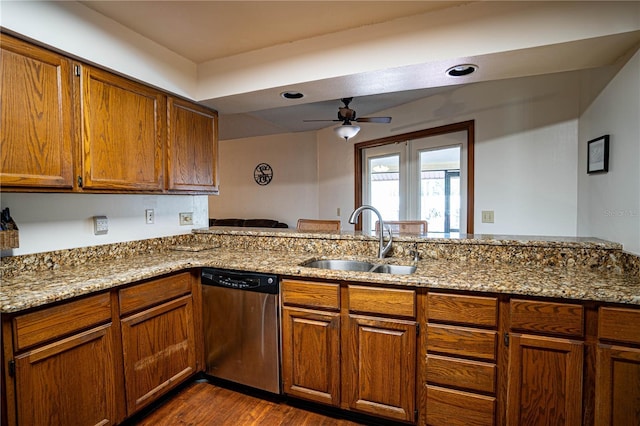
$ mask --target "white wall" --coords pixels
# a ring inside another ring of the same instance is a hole
[[[195,99],[197,71],[196,64],[188,60],[92,10],[74,1],[3,1],[0,6],[0,25],[23,36],[46,44],[66,53],[147,83],[179,95]]]
[[[208,227],[207,196],[98,194],[49,194],[27,193],[1,193],[1,209],[8,207],[19,228],[19,248],[3,251],[2,255],[19,255],[137,240],[190,233],[193,228]],[[92,218],[97,215],[107,215],[109,224],[108,234],[103,235],[94,235]],[[193,212],[194,225],[189,226],[179,226],[179,212]],[[145,209],[154,209],[155,217],[154,224],[145,224]]]
[[[554,75],[480,83],[454,89],[392,109],[380,112],[375,115],[391,115],[393,119],[390,125],[363,124],[361,133],[348,143],[338,139],[330,128],[319,132],[319,216],[332,217],[340,206],[344,224],[354,207],[354,143],[467,120],[475,120],[476,133],[475,148],[475,233],[576,236],[577,177],[577,126],[579,95],[579,80],[574,72]],[[482,224],[479,219],[482,210],[495,210],[495,224]],[[357,109],[357,98],[352,106]]]
[[[298,218],[315,218],[318,214],[317,171],[317,150],[315,132],[286,134],[224,141],[220,141],[219,146],[220,163],[219,167],[220,179],[220,196],[209,196],[209,217],[216,218],[272,219],[287,223],[291,227],[295,227]],[[254,168],[260,163],[267,163],[273,168],[273,180],[267,185],[261,186],[256,183],[253,176]]]
[[[616,75],[590,107],[581,115],[579,128],[578,207],[578,234],[582,236],[592,236],[622,243],[626,251],[640,255],[640,50],[631,58],[620,72]],[[606,134],[610,135],[609,173],[588,175],[586,171],[587,153],[587,141]]]

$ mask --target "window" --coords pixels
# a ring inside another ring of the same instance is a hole
[[[377,208],[385,220],[427,220],[430,233],[473,233],[473,121],[471,121],[362,143],[356,145],[356,205],[369,204]],[[356,229],[374,230],[376,221],[366,214]]]

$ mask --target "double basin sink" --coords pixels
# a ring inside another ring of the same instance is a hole
[[[315,260],[303,263],[301,266],[315,268],[333,270],[376,273],[393,274],[412,274],[416,271],[416,266],[399,265],[391,264],[380,264],[357,260],[331,259],[333,260]]]

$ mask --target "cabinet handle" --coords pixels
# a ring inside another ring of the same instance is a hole
[[[504,335],[504,343],[506,347],[509,347],[509,333],[505,332]]]

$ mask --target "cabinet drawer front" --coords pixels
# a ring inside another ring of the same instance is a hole
[[[628,343],[640,344],[640,310],[606,307],[601,307],[599,314],[599,338]]]
[[[179,273],[181,274],[158,279],[120,290],[119,294],[120,316],[146,308],[191,292],[191,277],[189,273]]]
[[[412,318],[416,318],[416,294],[414,290],[396,289],[350,285],[349,284],[348,289],[349,311],[354,312],[380,314],[385,315],[400,316]]]
[[[496,365],[492,363],[454,358],[429,354],[427,357],[427,382],[442,385],[468,389],[474,391],[489,393],[495,394],[496,374]]]
[[[497,297],[482,297],[448,294],[428,293],[428,301],[427,314],[429,320],[434,321],[450,322],[473,325],[492,327],[497,325]]]
[[[15,350],[19,351],[28,347],[53,339],[57,338],[109,321],[111,317],[110,293],[104,293],[49,308],[45,308],[34,312],[15,317],[13,322],[15,341]]]
[[[433,426],[493,426],[495,423],[495,412],[496,400],[494,397],[490,397],[459,391],[446,389],[434,386],[427,386],[426,399],[427,399],[426,410],[427,424]]]
[[[578,336],[580,337],[584,335],[584,310],[582,305],[575,304],[544,302],[513,299],[510,303],[510,307],[511,329],[535,332],[565,336]]]
[[[497,332],[485,330],[477,330],[468,328],[444,325],[427,324],[427,351],[432,352],[437,352],[466,357],[495,361],[496,357],[497,337]]]
[[[282,300],[285,305],[293,305],[338,310],[340,307],[340,286],[336,283],[327,283],[283,280],[281,284],[282,292]]]

